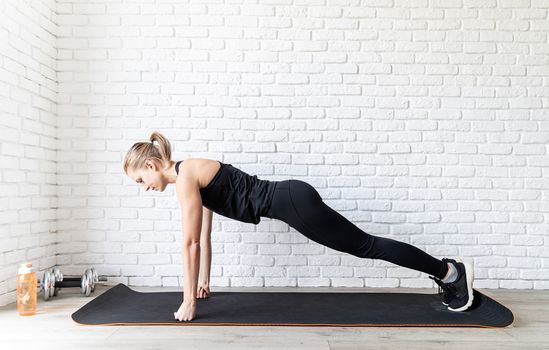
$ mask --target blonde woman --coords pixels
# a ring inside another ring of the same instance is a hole
[[[411,245],[399,241],[371,235],[363,231],[327,205],[312,185],[300,180],[267,181],[252,176],[229,164],[202,158],[190,158],[178,161],[171,160],[171,144],[160,132],[152,132],[149,142],[138,142],[131,147],[124,158],[124,172],[146,190],[164,191],[168,184],[176,184],[176,193],[182,212],[182,251],[185,276],[183,302],[173,316],[180,321],[189,321],[196,317],[196,299],[210,296],[209,286],[211,259],[211,232],[212,212],[243,222],[258,224],[262,216],[283,221],[310,239],[338,251],[345,252],[361,258],[379,259],[429,274],[440,287],[443,303],[450,311],[466,311],[473,303],[473,270],[470,264],[446,258],[440,260]]]

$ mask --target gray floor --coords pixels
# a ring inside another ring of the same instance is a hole
[[[102,349],[106,348],[121,349],[164,349],[174,347],[178,349],[213,349],[217,350],[242,349],[313,349],[317,350],[378,349],[467,349],[549,349],[549,291],[499,290],[479,290],[512,310],[515,316],[515,323],[508,328],[489,329],[475,328],[359,327],[255,327],[199,326],[188,327],[172,326],[82,326],[72,321],[70,315],[80,307],[109,288],[108,286],[98,286],[90,298],[81,297],[75,288],[61,290],[58,295],[46,303],[40,298],[37,315],[29,317],[18,316],[15,303],[0,308],[0,341],[2,349]],[[435,289],[395,289],[377,288],[370,291],[436,293]],[[219,291],[266,291],[260,288],[212,288],[212,293]],[[173,291],[179,289],[163,288],[131,287],[139,291]],[[300,291],[335,291],[327,288],[300,288]],[[269,291],[283,291],[291,289],[269,287]],[[339,288],[338,291],[357,291],[350,288]]]

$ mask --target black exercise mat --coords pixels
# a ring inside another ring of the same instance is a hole
[[[146,293],[134,291],[123,284],[118,284],[94,299],[72,314],[72,319],[77,323],[89,325],[151,325],[210,326],[223,325],[246,326],[377,326],[436,327],[504,327],[513,323],[513,315],[511,311],[486,295],[474,290],[474,301],[472,307],[464,312],[451,312],[443,305],[439,294],[348,292],[342,293],[306,292],[212,292],[209,298],[197,300],[196,318],[188,322],[176,320],[173,314],[180,308],[183,292],[158,292]]]

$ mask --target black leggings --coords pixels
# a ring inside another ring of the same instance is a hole
[[[371,235],[361,230],[347,219],[324,203],[319,194],[313,186],[301,180],[276,181],[276,187],[267,216],[283,221],[310,239],[335,250],[348,253],[361,258],[380,259],[405,267],[423,272],[441,279],[445,277],[448,268],[446,263],[409,244],[386,238]]]

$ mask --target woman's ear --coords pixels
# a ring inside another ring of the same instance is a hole
[[[146,160],[145,164],[147,168],[147,169],[152,170],[156,170],[156,164],[151,160]]]

